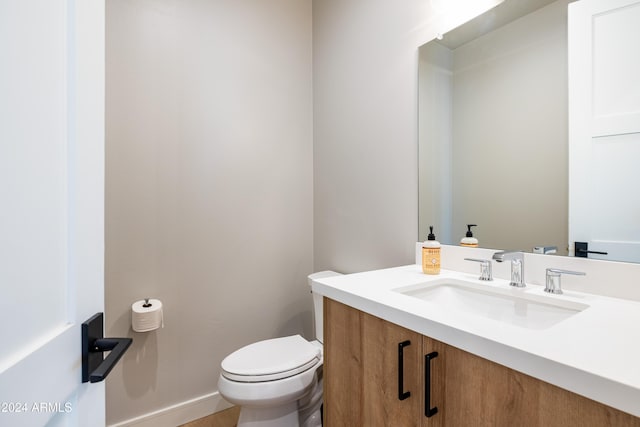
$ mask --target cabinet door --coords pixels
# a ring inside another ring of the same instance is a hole
[[[521,427],[539,425],[537,417],[539,404],[537,380],[472,354],[426,337],[423,344],[426,351],[436,348],[439,354],[432,362],[432,368],[437,374],[432,377],[432,405],[438,405],[438,414],[433,419],[440,417],[438,425],[455,426],[475,426],[479,427],[516,426]]]
[[[360,312],[347,306],[324,297],[324,345],[323,399],[324,425],[328,427],[353,426],[363,426],[363,413],[362,408],[364,373],[362,362],[362,339],[361,335],[362,327],[362,316]]]
[[[364,426],[421,426],[420,412],[422,407],[422,335],[365,313],[363,313],[363,330],[362,363],[364,370],[363,383],[365,398],[363,402]]]
[[[329,427],[343,426],[347,427],[362,426],[372,427],[401,426],[405,427],[420,426],[422,402],[422,335],[325,298],[324,309],[324,349],[325,353],[324,380],[324,413],[325,425]],[[399,351],[402,347],[402,358]]]
[[[422,424],[430,427],[434,425],[488,427],[528,427],[604,427],[640,427],[640,419],[516,371],[459,349],[425,337],[423,345],[425,351],[437,350],[439,354],[432,362],[432,371],[437,372],[434,378],[432,372],[432,405],[438,405],[438,414],[430,419],[441,424]]]
[[[445,376],[447,371],[448,361],[448,345],[425,336],[423,338],[423,377],[422,381],[423,393],[423,402],[421,406],[421,418],[423,427],[440,427],[446,425],[448,403],[444,400],[446,399]],[[457,424],[461,426],[464,424]]]

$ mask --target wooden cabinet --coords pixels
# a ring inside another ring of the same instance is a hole
[[[350,427],[359,426],[420,426],[421,420],[416,415],[421,409],[421,371],[419,367],[422,354],[422,335],[382,320],[339,303],[325,299],[324,310],[325,321],[324,328],[325,343],[324,348],[324,411],[325,425]],[[399,358],[398,345],[407,341],[412,344],[403,346],[403,391],[408,391],[412,394],[402,401],[398,397],[398,364]]]
[[[324,310],[324,359],[324,413],[325,425],[330,427],[381,426],[440,426],[436,417],[431,417],[437,422],[428,424],[423,420],[424,404],[424,361],[423,336],[417,333],[331,300],[325,299]],[[434,359],[432,373],[434,378],[443,376]],[[437,346],[443,345],[435,342]]]
[[[324,420],[327,427],[386,426],[458,427],[471,426],[476,427],[521,426],[568,427],[609,426],[613,427],[640,426],[640,419],[461,350],[339,303],[325,298],[324,313]],[[430,407],[426,407],[425,374],[427,364],[430,368]],[[437,406],[437,413],[431,417],[425,417],[425,410]],[[424,355],[437,352],[438,356],[427,362]],[[401,400],[400,392],[410,392],[409,396]],[[408,342],[402,346],[402,358],[399,353],[399,344]],[[402,372],[402,391],[398,388]],[[403,372],[398,368],[401,359]]]

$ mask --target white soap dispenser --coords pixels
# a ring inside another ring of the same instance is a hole
[[[477,248],[478,246],[478,239],[474,237],[472,231],[471,232],[471,227],[478,226],[475,224],[468,224],[467,227],[468,229],[466,233],[466,236],[462,238],[460,242],[460,246],[467,247],[472,247]]]

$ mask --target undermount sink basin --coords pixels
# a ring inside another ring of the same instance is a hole
[[[545,296],[526,294],[520,289],[506,287],[503,289],[491,286],[449,278],[393,289],[396,292],[435,304],[447,310],[454,310],[494,320],[529,329],[545,329],[580,312],[589,307],[588,305],[562,299],[556,296]]]

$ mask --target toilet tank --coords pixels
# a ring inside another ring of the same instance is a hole
[[[315,338],[323,344],[323,296],[316,294],[312,292],[313,300],[313,312],[315,332]],[[343,274],[332,271],[323,271],[319,272],[313,273],[308,276],[308,285],[311,287],[313,280],[317,279],[342,275]]]

